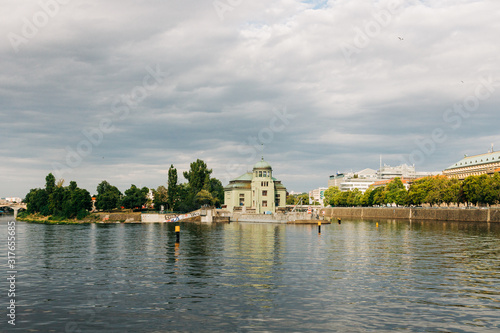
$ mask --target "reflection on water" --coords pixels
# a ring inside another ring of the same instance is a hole
[[[342,225],[324,225],[319,236],[317,226],[301,225],[233,224],[182,224],[181,229],[181,243],[175,244],[174,224],[49,225],[17,223],[17,254],[19,272],[17,280],[17,330],[37,332],[76,332],[109,331],[124,332],[219,331],[247,332],[258,331],[312,331],[319,332],[342,331],[428,331],[477,332],[494,330],[500,326],[500,225],[460,223],[387,221],[377,223],[368,221],[343,221]],[[1,238],[6,240],[6,218],[0,220]],[[6,253],[6,241],[0,243],[1,253]],[[2,281],[2,288],[7,291],[7,283]]]

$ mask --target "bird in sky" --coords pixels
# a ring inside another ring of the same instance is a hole
[[[399,38],[399,40],[403,41],[401,40],[405,40],[401,37],[397,37]]]

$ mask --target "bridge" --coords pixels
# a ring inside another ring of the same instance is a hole
[[[16,218],[19,211],[21,210],[25,210],[27,209],[27,205],[24,203],[14,203],[5,201],[1,201],[0,204],[0,210],[3,210],[3,208],[8,208],[13,210],[14,212],[14,218]]]

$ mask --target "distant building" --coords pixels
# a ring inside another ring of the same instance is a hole
[[[242,210],[248,208],[257,213],[263,213],[268,211],[275,212],[277,207],[286,207],[286,189],[284,185],[272,175],[272,167],[263,159],[254,165],[252,172],[248,172],[235,179],[231,180],[228,185],[224,187],[225,197],[225,204],[228,210],[232,212],[235,210]]]
[[[343,192],[348,191],[352,191],[355,189],[361,190],[359,191],[364,192],[377,180],[375,179],[367,179],[355,178],[351,178],[341,183],[339,189]]]
[[[328,187],[340,187],[341,182],[345,180],[347,178],[345,174],[343,173],[338,172],[337,174],[333,175],[330,176],[328,183]]]
[[[500,172],[500,152],[493,152],[493,148],[492,151],[486,154],[483,154],[471,156],[464,156],[464,158],[450,166],[443,171],[443,174],[450,178],[464,179],[469,176],[473,175],[492,174],[495,172]]]
[[[325,199],[324,192],[328,189],[324,187],[320,187],[322,188],[315,189],[309,192],[309,197],[313,202],[317,202],[321,205],[324,206],[324,197]]]
[[[393,167],[386,165],[385,165],[380,168],[378,172],[378,177],[380,180],[389,179],[393,179],[397,177],[402,178],[407,178],[412,179],[416,178],[415,166],[409,166],[405,164],[403,164],[395,167]]]
[[[408,180],[434,175],[440,174],[440,172],[416,172],[415,167],[403,164],[393,167],[386,165],[382,166],[379,170],[369,169],[364,169],[358,172],[340,173],[331,176],[328,182],[328,186],[336,186],[343,192],[357,189],[364,193],[370,186],[376,184],[380,187],[380,184],[385,184],[397,177]]]
[[[22,202],[22,198],[18,197],[9,197],[5,198],[5,201],[11,203],[20,203]]]
[[[340,173],[330,176],[328,184],[329,187],[334,186],[338,187],[342,191],[347,191],[351,190],[358,189],[363,192],[370,187],[371,184],[378,180],[377,171],[372,169],[367,168],[362,170],[358,172]]]

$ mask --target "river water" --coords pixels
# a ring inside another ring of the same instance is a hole
[[[175,244],[174,224],[146,224],[41,225],[16,222],[16,279],[15,284],[16,326],[8,324],[7,222],[13,219],[0,218],[2,281],[0,285],[2,307],[1,331],[40,332],[373,332],[405,331],[410,332],[492,332],[500,329],[500,225],[490,224],[390,221],[355,221],[344,221],[340,224],[323,225],[319,235],[317,226],[239,223],[206,225],[182,223],[180,244]]]

